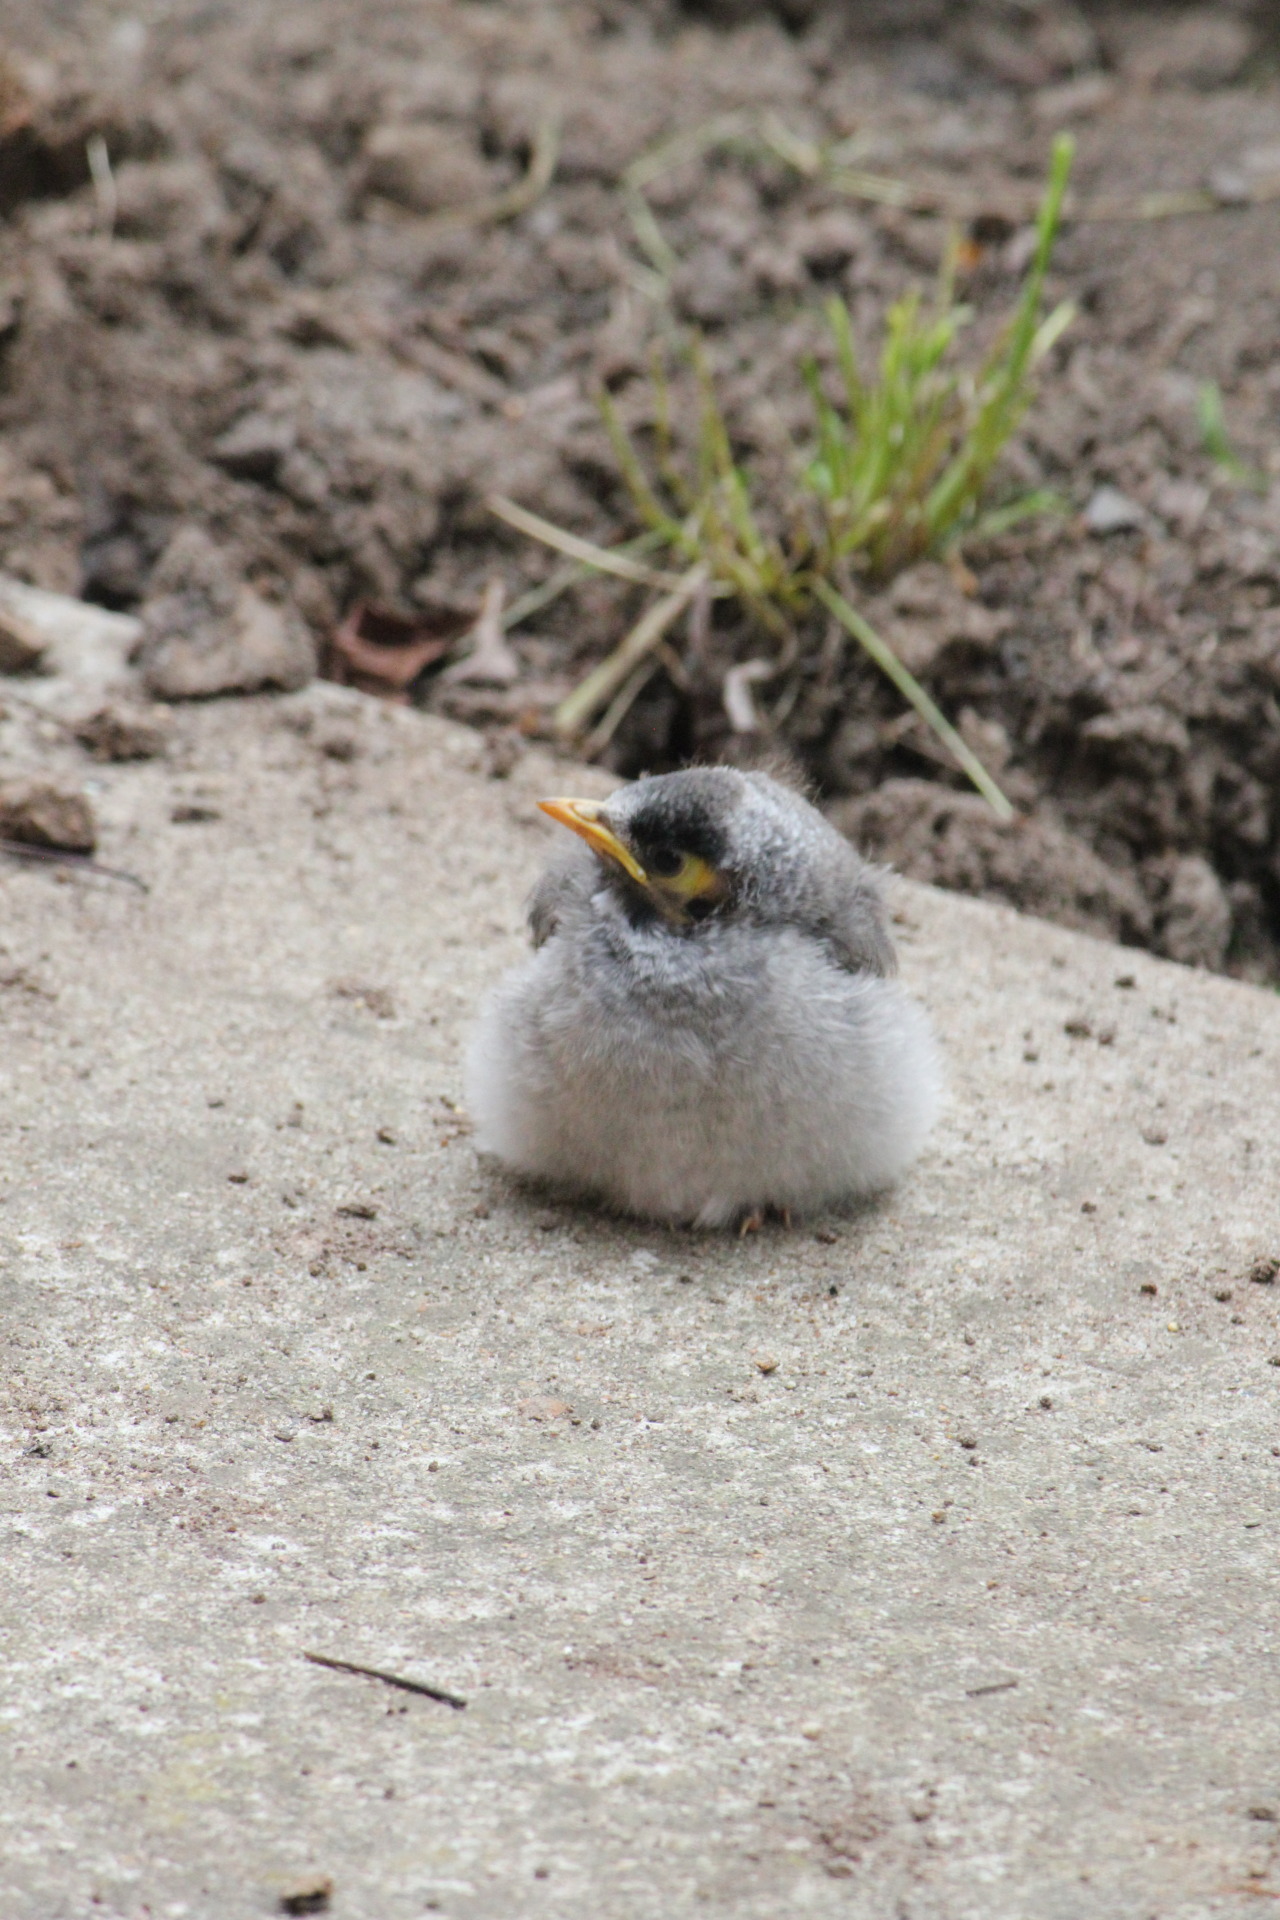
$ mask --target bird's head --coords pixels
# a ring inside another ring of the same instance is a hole
[[[633,915],[651,913],[675,931],[688,932],[711,920],[746,920],[758,925],[794,926],[857,952],[857,962],[884,972],[893,954],[883,927],[883,908],[873,875],[843,837],[798,793],[765,774],[726,768],[694,768],[625,785],[605,801],[558,799],[540,802],[542,810],[577,834],[597,856],[605,878]]]
[[[693,925],[727,904],[737,889],[730,827],[734,796],[711,769],[644,780],[605,801],[557,799],[540,802],[541,809],[583,839],[602,863],[605,874],[634,905],[645,903],[673,925]]]

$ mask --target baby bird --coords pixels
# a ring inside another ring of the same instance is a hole
[[[509,1166],[642,1217],[709,1228],[734,1224],[768,1209],[808,1211],[882,1190],[900,1176],[921,1148],[938,1106],[941,1071],[927,1018],[890,977],[895,957],[876,874],[800,795],[763,773],[714,767],[642,779],[601,802],[557,799],[539,805],[578,838],[540,879],[529,906],[534,956],[506,976],[483,1011],[470,1048],[466,1092],[480,1147]]]

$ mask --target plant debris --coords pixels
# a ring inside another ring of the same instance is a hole
[[[390,610],[358,603],[333,633],[326,670],[330,679],[407,703],[413,686],[428,669],[442,661],[476,620],[473,610],[442,604],[407,618]]]
[[[308,1662],[331,1670],[375,1679],[388,1686],[424,1696],[458,1710],[464,1710],[468,1702],[459,1696],[445,1690],[373,1667],[307,1651],[302,1655]]]

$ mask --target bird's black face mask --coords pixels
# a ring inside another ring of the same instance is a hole
[[[675,818],[672,808],[643,809],[625,828],[625,839],[608,823],[602,803],[584,800],[559,799],[539,802],[542,810],[580,836],[617,876],[629,908],[639,915],[656,915],[673,927],[690,928],[709,918],[728,900],[731,890],[728,877],[715,858],[723,855],[724,841],[712,824],[704,820]]]

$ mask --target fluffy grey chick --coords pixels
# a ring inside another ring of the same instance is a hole
[[[809,1210],[881,1189],[895,1182],[916,1155],[935,1116],[941,1078],[927,1018],[889,976],[895,960],[877,876],[801,796],[766,775],[720,768],[690,770],[636,782],[602,802],[558,799],[539,804],[579,838],[540,880],[529,907],[535,955],[505,977],[483,1012],[470,1049],[466,1092],[480,1147],[519,1172],[549,1179],[637,1215],[715,1228],[765,1208]]]

